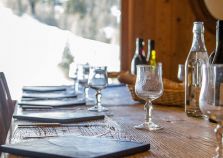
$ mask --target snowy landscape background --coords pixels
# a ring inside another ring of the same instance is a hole
[[[64,74],[58,65],[61,62],[64,49],[67,42],[69,45],[70,51],[74,59],[74,63],[80,64],[81,63],[88,63],[91,65],[107,65],[109,71],[119,71],[120,67],[119,46],[115,44],[109,44],[84,38],[76,35],[70,31],[57,28],[57,27],[44,24],[27,14],[20,16],[13,13],[11,9],[7,8],[0,4],[0,20],[1,18],[0,27],[0,71],[5,73],[13,99],[19,97],[22,86],[27,85],[57,85],[72,84],[72,80],[65,77]]]

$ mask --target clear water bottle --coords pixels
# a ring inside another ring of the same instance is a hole
[[[194,22],[193,27],[193,42],[185,63],[185,111],[188,117],[202,117],[202,114],[199,107],[199,98],[201,85],[202,81],[202,77],[201,68],[203,64],[208,64],[208,55],[204,39],[204,29],[203,22]]]

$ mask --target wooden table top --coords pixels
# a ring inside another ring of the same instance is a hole
[[[116,139],[136,141],[139,142],[149,142],[151,145],[151,149],[147,152],[136,154],[128,157],[135,158],[146,158],[144,157],[154,158],[191,158],[213,157],[216,146],[216,141],[214,132],[215,124],[209,123],[207,119],[200,119],[187,117],[182,107],[175,107],[154,105],[153,114],[153,121],[163,127],[163,129],[158,131],[149,131],[134,129],[134,126],[143,122],[145,113],[143,109],[143,104],[138,103],[133,101],[126,87],[118,87],[114,88],[108,88],[101,92],[103,95],[102,104],[109,108],[109,116],[101,122],[106,123],[113,128],[105,129],[101,127],[74,127],[38,128],[28,128],[20,129],[15,126],[23,121],[13,120],[12,129],[10,133],[11,137],[9,137],[8,142],[13,143],[32,140],[33,139],[24,139],[28,136],[65,135],[71,133],[77,133],[81,135],[108,137],[112,137]],[[78,107],[74,107],[74,110],[86,110],[86,108],[91,106],[82,106]],[[11,155],[7,155],[7,157],[18,157]],[[72,110],[70,107],[68,110]]]

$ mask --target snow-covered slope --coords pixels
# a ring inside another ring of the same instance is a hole
[[[66,42],[69,42],[71,52],[75,58],[75,63],[85,63],[87,62],[91,65],[107,65],[111,71],[119,71],[119,47],[101,42],[91,40],[79,37],[68,31],[59,29],[55,27],[43,24],[27,15],[19,16],[15,15],[11,10],[0,6],[0,71],[5,72],[9,84],[9,88],[14,98],[19,96],[19,91],[23,85],[59,85],[72,83],[67,79],[66,79],[57,64],[61,61],[62,55]]]

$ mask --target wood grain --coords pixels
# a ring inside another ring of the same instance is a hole
[[[131,60],[133,56],[135,47],[135,38],[139,36],[143,37],[146,42],[148,38],[155,39],[156,45],[155,47],[157,51],[157,61],[163,63],[163,73],[165,78],[168,78],[177,81],[177,68],[178,64],[184,64],[192,43],[192,29],[193,23],[196,19],[194,15],[190,5],[189,0],[126,0],[122,0],[122,6],[126,9],[122,11],[121,48],[121,60],[122,64],[121,69],[127,71],[125,70],[130,70],[130,66]],[[205,38],[206,46],[208,50],[209,54],[214,50],[215,46],[215,35],[205,30]]]
[[[208,120],[192,118],[187,117],[183,108],[154,105],[153,116],[153,121],[162,126],[164,129],[157,131],[150,131],[138,130],[134,128],[134,125],[141,124],[144,120],[144,114],[143,105],[133,101],[126,87],[118,87],[114,88],[107,88],[102,92],[103,96],[102,104],[109,108],[109,113],[113,113],[113,116],[108,117],[104,120],[97,121],[97,123],[104,123],[108,126],[98,127],[58,127],[54,128],[50,127],[46,128],[32,128],[16,129],[16,124],[25,123],[18,120],[14,120],[12,126],[11,137],[8,138],[8,143],[13,143],[32,140],[33,139],[24,139],[25,136],[31,136],[62,135],[74,134],[88,136],[106,137],[123,140],[127,140],[139,142],[148,142],[152,145],[150,151],[130,156],[130,158],[171,158],[175,157],[180,158],[201,158],[212,157],[214,153],[216,145],[214,131],[215,124],[209,123]],[[80,107],[74,107],[74,110],[85,110],[90,106],[82,106]],[[8,155],[7,157],[18,157],[13,155]]]

